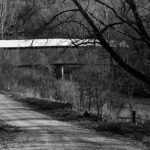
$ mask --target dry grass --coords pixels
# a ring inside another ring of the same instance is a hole
[[[129,138],[132,140],[139,141],[143,143],[147,146],[150,147],[150,122],[148,122],[142,125],[137,125],[126,123],[111,123],[97,122],[95,116],[91,114],[87,115],[72,111],[68,106],[67,104],[55,102],[51,102],[46,100],[41,99],[29,98],[21,98],[14,96],[14,97],[16,100],[21,102],[24,103],[30,107],[30,108],[35,109],[40,112],[50,116],[53,118],[58,120],[70,122],[76,125],[81,126],[85,128],[92,129],[96,131],[104,134],[108,136],[114,136],[116,137],[117,135],[122,137]]]
[[[7,147],[7,143],[9,143],[13,141],[17,136],[20,131],[19,128],[12,126],[11,126],[7,124],[1,120],[0,121],[0,145],[4,145],[2,146],[6,145]]]

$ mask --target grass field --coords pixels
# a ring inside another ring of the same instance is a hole
[[[96,120],[96,116],[95,116],[92,114],[81,114],[77,112],[71,110],[68,106],[68,104],[61,103],[55,102],[51,102],[47,100],[42,99],[30,98],[24,98],[20,97],[17,95],[13,95],[13,97],[14,99],[23,103],[33,109],[40,112],[41,113],[43,113],[53,118],[53,119],[70,122],[76,125],[81,126],[85,128],[91,129],[101,133],[101,134],[105,134],[108,136],[114,136],[119,138],[121,137],[136,141],[141,142],[145,145],[149,147],[150,147],[150,122],[144,123],[146,124],[138,125],[128,123],[112,122],[108,123],[100,121],[98,123]]]

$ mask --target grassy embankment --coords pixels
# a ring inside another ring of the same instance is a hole
[[[17,137],[19,131],[20,133],[20,130],[16,127],[11,126],[7,124],[1,120],[0,121],[0,145],[4,145],[1,147],[7,147],[7,143],[14,142],[12,141],[16,138],[14,137]]]
[[[104,134],[108,136],[114,136],[119,138],[120,137],[129,138],[132,140],[139,141],[143,143],[147,146],[150,147],[150,122],[140,125],[136,125],[127,123],[105,123],[101,121],[97,122],[96,120],[96,116],[95,116],[91,114],[81,114],[77,112],[71,110],[71,108],[69,104],[60,103],[56,102],[51,102],[47,100],[42,99],[30,98],[25,98],[21,97],[18,95],[13,95],[12,97],[16,100],[21,102],[33,109],[40,112],[50,116],[54,119],[58,119],[57,120],[70,122],[79,126],[97,131],[97,132],[101,132],[101,134]]]

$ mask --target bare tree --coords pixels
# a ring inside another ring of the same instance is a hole
[[[60,26],[62,26],[61,30],[66,29],[68,30],[64,34],[62,30],[62,35],[66,35],[68,31],[68,37],[74,36],[77,31],[81,32],[81,25],[84,29],[81,36],[75,36],[82,38],[92,38],[97,39],[99,44],[101,44],[103,48],[107,51],[116,63],[120,65],[123,69],[138,79],[147,84],[150,85],[150,77],[142,71],[139,70],[126,62],[123,57],[121,57],[119,53],[117,53],[115,48],[111,46],[111,44],[108,40],[108,32],[110,37],[114,37],[117,39],[125,39],[126,41],[130,40],[139,41],[140,43],[144,43],[145,47],[146,47],[145,51],[149,51],[150,47],[149,41],[149,27],[148,29],[149,23],[149,7],[147,7],[148,2],[144,1],[144,5],[138,0],[130,0],[132,1],[124,0],[106,1],[100,0],[96,0],[92,1],[92,0],[85,1],[73,0],[68,1],[62,1],[64,6],[62,10],[54,14],[48,19],[47,19],[45,23],[37,29],[36,35],[44,30],[52,32],[55,29]],[[119,38],[116,38],[116,33]],[[78,23],[78,26],[74,25]],[[107,31],[107,36],[105,35]]]
[[[82,7],[81,3],[77,0],[72,0],[73,2],[79,10],[84,17],[85,19],[92,29],[94,33],[95,38],[99,40],[100,44],[103,46],[106,51],[110,53],[111,57],[125,70],[131,74],[135,77],[139,79],[145,83],[150,85],[150,77],[137,70],[125,62],[122,57],[120,57],[106,40],[104,36],[102,31],[105,29],[101,30],[100,30],[91,18],[88,12]],[[145,43],[149,46],[149,36],[147,31],[142,22],[142,20],[137,10],[136,3],[137,2],[133,0],[129,1],[124,1],[128,6],[132,13],[136,23],[133,26],[131,21],[130,20],[126,20],[122,17],[120,17],[115,9],[104,2],[100,1],[101,0],[96,0],[97,3],[102,5],[110,9],[114,14],[121,22],[122,23],[116,23],[116,22],[112,24],[106,25],[105,28],[108,29],[108,27],[112,27],[116,25],[117,24],[124,24],[124,23],[133,29]]]
[[[1,26],[1,37],[3,40],[4,36],[4,31],[5,33],[4,29],[5,31],[5,26],[6,18],[8,14],[7,15],[8,11],[7,13],[8,0],[4,1],[2,1],[0,7],[1,7],[0,11],[1,10],[0,14]]]

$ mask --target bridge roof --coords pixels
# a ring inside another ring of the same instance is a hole
[[[0,48],[26,48],[30,47],[28,48],[35,47],[58,47],[75,46],[93,46],[94,40],[88,39],[81,39],[83,40],[79,39],[30,39],[28,40],[0,40]]]
[[[91,39],[62,39],[58,38],[60,39],[34,39],[18,40],[0,40],[0,49],[6,48],[7,49],[13,49],[18,48],[16,49],[23,48],[36,48],[41,47],[39,48],[46,47],[67,47],[72,46],[70,47],[79,46],[100,46],[100,45],[97,40]],[[123,47],[128,47],[128,44],[124,41],[118,41],[110,40],[109,42],[112,47],[118,47],[116,46]]]

